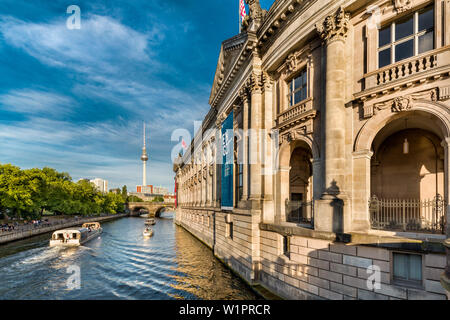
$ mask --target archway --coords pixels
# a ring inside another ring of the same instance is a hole
[[[313,199],[315,179],[313,173],[317,170],[315,166],[319,165],[318,158],[318,149],[314,142],[307,137],[300,136],[299,139],[290,141],[285,140],[281,145],[277,157],[277,162],[276,180],[274,185],[275,205],[276,208],[275,223],[291,222],[298,223],[305,223],[308,227],[312,224],[313,212]],[[313,166],[313,159],[317,160]]]
[[[303,223],[312,223],[312,200],[313,196],[312,191],[312,175],[313,173],[311,160],[312,158],[311,150],[303,145],[300,144],[292,151],[290,159],[289,182],[289,199],[286,204],[287,205],[286,212],[286,219],[288,222]]]
[[[137,206],[132,209],[131,215],[136,216],[142,215],[144,214],[148,214],[149,212],[148,208],[147,208],[143,206]]]
[[[166,217],[165,213],[168,212],[170,212],[174,210],[172,207],[169,207],[163,206],[161,207],[157,209],[156,209],[155,213],[155,217]]]
[[[445,152],[441,144],[444,137],[440,127],[433,124],[438,120],[433,115],[418,111],[413,112],[405,112],[394,117],[377,133],[372,142],[371,149],[373,153],[370,163],[370,218],[372,228],[402,231],[443,231],[443,226],[445,219],[444,195],[445,189],[444,164]]]

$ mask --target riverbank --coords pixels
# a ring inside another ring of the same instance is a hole
[[[84,218],[74,218],[70,221],[65,221],[61,223],[55,223],[49,226],[35,228],[30,230],[22,231],[9,232],[4,234],[0,234],[0,244],[4,244],[10,242],[24,239],[38,235],[55,231],[56,230],[67,228],[75,226],[82,225],[83,223],[96,221],[99,222],[112,220],[124,217],[129,214],[119,214],[104,216],[100,216]]]

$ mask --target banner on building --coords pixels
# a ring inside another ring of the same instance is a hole
[[[221,189],[221,208],[224,210],[233,210],[233,171],[234,149],[233,136],[234,138],[233,127],[233,113],[231,113],[225,120],[222,124],[221,134],[222,140],[222,166]]]

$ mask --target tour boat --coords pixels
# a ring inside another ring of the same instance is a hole
[[[153,234],[153,230],[149,228],[146,228],[143,232],[143,236],[146,237],[151,237]]]
[[[156,222],[155,219],[151,218],[149,219],[148,219],[145,221],[145,225],[155,225]]]
[[[79,246],[84,243],[98,236],[102,233],[102,228],[98,222],[90,222],[88,223],[84,223],[81,228],[64,229],[55,231],[52,235],[50,242],[50,246]]]

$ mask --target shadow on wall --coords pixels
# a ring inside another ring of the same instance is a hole
[[[344,204],[343,200],[338,197],[341,193],[340,189],[335,180],[332,180],[330,186],[325,190],[325,194],[327,199],[331,200],[330,205],[332,208],[332,232],[342,236],[344,230],[343,229],[344,224],[343,209]]]

